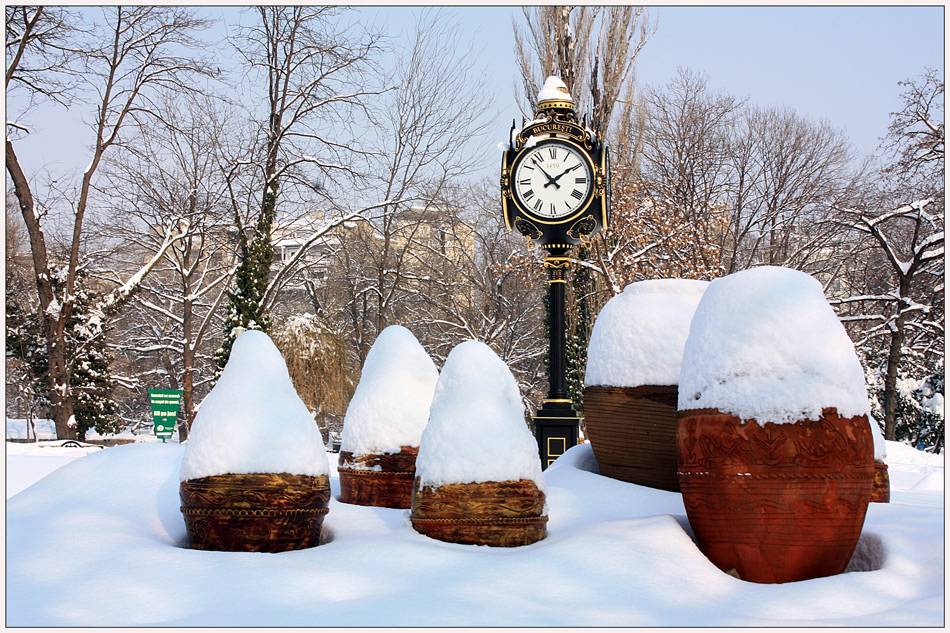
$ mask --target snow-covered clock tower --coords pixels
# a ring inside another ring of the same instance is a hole
[[[574,102],[565,84],[554,76],[547,79],[538,96],[538,110],[534,119],[519,130],[512,128],[502,162],[501,177],[502,208],[507,228],[518,232],[548,252],[543,264],[548,272],[550,311],[549,393],[534,418],[542,469],[577,442],[579,417],[568,396],[566,381],[564,292],[572,247],[587,243],[595,233],[608,225],[610,220],[609,151],[596,132],[578,123]]]

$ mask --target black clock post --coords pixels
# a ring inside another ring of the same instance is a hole
[[[609,224],[609,151],[594,132],[578,124],[572,99],[563,82],[550,76],[538,96],[538,111],[533,122],[518,131],[513,128],[502,164],[501,185],[503,212],[508,230],[515,230],[548,252],[543,264],[548,274],[549,310],[549,392],[533,419],[542,467],[546,468],[558,457],[578,442],[578,429],[580,418],[568,396],[566,380],[566,352],[565,291],[572,247],[588,243],[593,234]]]
[[[545,257],[544,266],[548,274],[549,318],[549,389],[548,394],[533,419],[542,467],[546,468],[570,447],[578,443],[580,417],[573,407],[567,391],[566,376],[566,334],[565,301],[566,273],[570,266],[570,258],[563,255],[559,248]]]

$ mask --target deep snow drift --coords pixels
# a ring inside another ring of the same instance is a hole
[[[944,457],[921,453],[901,444],[887,443],[893,502],[870,506],[852,569],[873,569],[783,585],[757,585],[724,574],[707,561],[691,540],[680,494],[646,488],[599,476],[589,444],[572,448],[544,472],[550,521],[546,540],[519,548],[492,548],[444,543],[416,533],[408,523],[408,510],[340,504],[335,459],[330,459],[333,499],[324,525],[332,540],[316,548],[275,554],[198,551],[179,548],[186,531],[179,509],[178,476],[184,447],[151,442],[102,449],[66,464],[7,501],[6,625],[17,626],[710,626],[941,626],[944,620]],[[22,467],[9,459],[15,451],[25,460],[41,448],[8,443],[8,469]]]

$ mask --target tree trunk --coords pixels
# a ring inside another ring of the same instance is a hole
[[[885,423],[884,436],[886,440],[896,441],[896,413],[898,397],[897,388],[898,371],[905,331],[907,316],[905,311],[908,306],[905,300],[910,286],[910,279],[906,276],[902,276],[899,285],[900,298],[898,302],[898,311],[892,331],[887,359],[884,389],[884,411]]]
[[[187,440],[190,432],[190,428],[195,416],[194,397],[193,374],[194,353],[188,351],[186,346],[185,358],[189,360],[184,361],[185,365],[183,374],[182,395],[182,401],[183,413],[181,421],[179,423],[179,440],[182,444]]]
[[[77,439],[73,405],[68,380],[65,333],[65,324],[69,308],[68,304],[61,305],[58,310],[50,310],[55,298],[44,235],[40,226],[28,180],[22,170],[11,142],[8,138],[5,145],[5,161],[29,236],[42,325],[46,339],[49,368],[47,383],[52,413],[58,439]]]
[[[78,439],[76,421],[74,415],[74,407],[69,383],[68,374],[64,332],[58,325],[58,321],[46,316],[43,320],[48,342],[50,402],[57,435],[57,439]]]
[[[182,358],[183,369],[182,382],[182,416],[178,425],[179,439],[180,443],[184,443],[188,438],[190,427],[195,415],[194,406],[194,383],[193,373],[195,362],[195,353],[192,329],[193,305],[191,301],[186,298],[183,303],[183,319],[182,323],[184,340]],[[185,288],[190,291],[190,283]]]

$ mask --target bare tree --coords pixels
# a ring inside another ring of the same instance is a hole
[[[760,264],[786,266],[818,274],[827,262],[818,262],[836,236],[826,221],[831,209],[845,199],[850,199],[863,176],[863,167],[856,162],[850,143],[843,133],[825,121],[815,123],[787,108],[751,108],[746,111],[728,148],[730,171],[728,193],[730,223],[726,243],[726,271],[732,272]]]
[[[291,267],[271,277],[274,231],[281,222],[299,222],[300,218],[313,213],[318,200],[329,206],[325,193],[334,179],[356,177],[354,161],[360,144],[352,131],[354,118],[365,108],[365,99],[381,91],[371,88],[366,73],[380,44],[380,35],[345,22],[346,10],[340,7],[262,6],[247,10],[251,23],[240,28],[231,44],[244,62],[242,78],[247,94],[257,98],[249,103],[250,119],[256,127],[249,152],[235,157],[228,171],[233,218],[237,228],[239,266],[236,277],[237,289],[228,295],[231,311],[224,327],[226,336],[218,362],[222,367],[229,355],[235,326],[268,328],[269,308],[301,259],[290,262]]]
[[[74,79],[70,70],[78,55],[71,42],[82,30],[78,16],[62,7],[28,6],[6,6],[5,10],[6,26],[6,57],[7,65],[5,83],[8,93],[16,89],[24,91],[31,105],[42,100],[51,100],[64,105],[71,102]]]
[[[526,393],[537,390],[546,379],[543,373],[543,357],[546,341],[542,335],[543,304],[540,266],[531,267],[532,275],[524,275],[519,259],[538,259],[519,237],[507,230],[491,194],[497,183],[484,181],[446,189],[424,236],[420,235],[413,250],[414,300],[408,307],[408,321],[418,331],[435,358],[443,361],[461,340],[472,339],[487,343],[512,369]]]
[[[65,335],[66,324],[72,315],[83,244],[83,228],[94,180],[104,155],[119,142],[121,132],[132,117],[147,117],[152,111],[155,90],[188,90],[191,78],[205,68],[180,52],[196,45],[192,33],[205,25],[188,10],[176,7],[103,7],[103,20],[92,24],[82,38],[75,36],[79,28],[43,31],[45,9],[39,8],[23,21],[17,52],[10,56],[8,46],[7,90],[15,83],[27,86],[31,98],[55,98],[58,93],[42,80],[50,71],[47,61],[60,52],[69,52],[72,76],[78,83],[71,93],[90,106],[90,126],[93,133],[91,159],[70,196],[71,232],[64,265],[58,265],[48,250],[49,237],[44,206],[36,203],[30,177],[23,170],[9,134],[6,141],[6,164],[29,236],[43,328],[48,344],[51,405],[58,437],[76,437]],[[159,250],[151,260],[102,302],[106,307],[129,294],[177,236],[176,228],[168,226]],[[62,291],[57,294],[54,277],[62,280]],[[13,122],[7,129],[24,129]]]
[[[345,303],[341,310],[347,315],[349,333],[361,364],[378,332],[404,316],[406,304],[414,300],[413,285],[419,273],[414,269],[417,248],[440,220],[439,200],[448,186],[466,176],[484,160],[484,151],[474,142],[483,131],[484,103],[489,100],[481,87],[484,83],[471,67],[472,45],[460,41],[459,27],[440,12],[426,10],[419,16],[407,47],[393,50],[393,88],[379,103],[375,116],[374,156],[365,192],[379,202],[377,211],[366,214],[369,222],[343,238],[336,260]]]
[[[858,293],[836,300],[845,312],[844,320],[850,324],[860,324],[858,346],[865,347],[878,340],[885,351],[883,393],[884,431],[886,439],[897,440],[898,381],[903,364],[916,358],[923,372],[942,371],[945,332],[944,317],[944,228],[945,224],[943,82],[933,71],[927,71],[919,79],[899,83],[905,87],[903,108],[894,114],[883,148],[891,151],[892,159],[882,172],[878,193],[861,204],[839,207],[839,223],[864,240],[867,247],[865,261],[872,263],[871,269],[864,268]],[[935,451],[941,446],[943,429],[936,433]],[[860,306],[857,311],[847,309],[850,305]]]
[[[234,271],[226,183],[221,165],[234,111],[223,109],[213,99],[195,95],[169,95],[158,111],[161,120],[135,130],[132,140],[108,162],[103,186],[114,192],[110,216],[101,231],[121,242],[127,268],[136,266],[136,254],[156,252],[162,239],[163,227],[176,223],[181,237],[168,249],[123,314],[124,326],[115,340],[114,347],[137,368],[152,360],[143,370],[159,374],[149,379],[149,386],[182,390],[183,421],[178,425],[180,440],[185,441],[196,411],[196,400],[213,375],[211,352],[223,317],[218,310]]]
[[[540,6],[523,8],[525,28],[514,22],[516,60],[519,66],[521,82],[519,92],[527,104],[529,117],[537,110],[536,96],[548,75],[560,76],[577,103],[580,116],[586,118],[592,128],[606,135],[612,122],[615,106],[623,99],[632,101],[634,94],[635,64],[639,53],[656,31],[656,21],[651,22],[648,11],[642,6]]]
[[[654,198],[667,199],[691,219],[702,217],[727,197],[730,186],[730,132],[743,105],[743,101],[727,94],[709,92],[708,78],[687,69],[680,69],[677,76],[666,86],[648,88],[644,104],[648,111],[644,136],[641,173]]]

